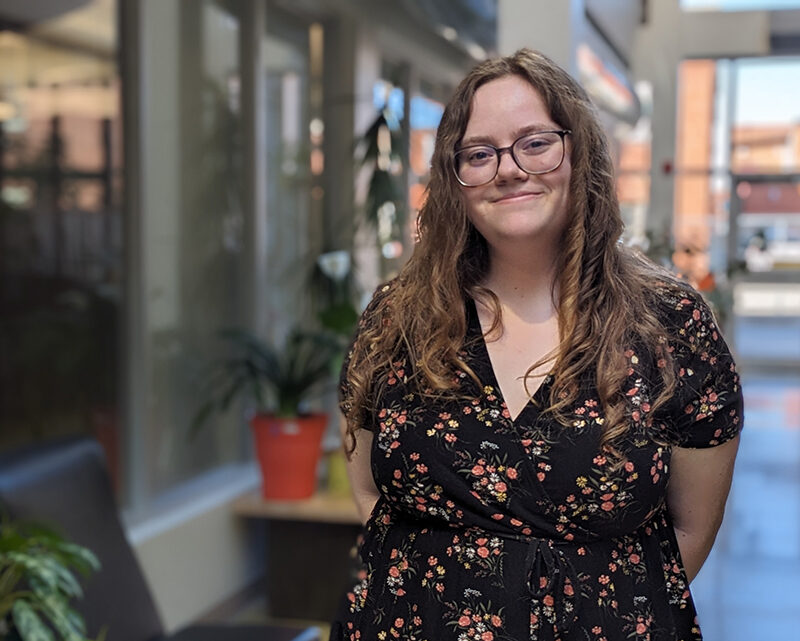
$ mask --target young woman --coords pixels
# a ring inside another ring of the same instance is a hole
[[[479,65],[461,83],[445,111],[437,134],[429,193],[419,219],[420,241],[400,276],[378,290],[365,312],[343,373],[341,403],[353,491],[366,525],[360,556],[363,570],[332,629],[332,639],[476,640],[687,641],[701,639],[689,587],[710,549],[722,519],[741,428],[742,395],[733,360],[707,306],[695,291],[619,243],[622,227],[607,144],[588,96],[568,74],[539,52],[524,51]]]

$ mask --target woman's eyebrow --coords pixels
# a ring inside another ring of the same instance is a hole
[[[540,131],[552,131],[560,128],[556,125],[547,123],[534,123],[518,129],[512,133],[513,139],[515,140],[522,136]],[[486,144],[495,146],[494,138],[486,135],[474,135],[463,139],[458,148]]]

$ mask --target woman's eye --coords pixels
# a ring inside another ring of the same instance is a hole
[[[536,136],[524,139],[518,144],[518,153],[531,154],[539,154],[545,152],[549,147],[553,145],[555,141],[550,136]]]
[[[471,151],[468,155],[468,161],[471,163],[477,163],[484,162],[490,159],[493,155],[491,150],[485,149],[479,149]]]
[[[523,141],[522,148],[525,151],[533,151],[540,150],[544,148],[550,144],[546,139],[537,139],[530,139]]]

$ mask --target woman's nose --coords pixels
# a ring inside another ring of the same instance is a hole
[[[499,151],[497,178],[501,180],[509,180],[526,178],[528,174],[521,169],[515,160],[509,148]]]

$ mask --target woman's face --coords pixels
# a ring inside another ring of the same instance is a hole
[[[531,175],[520,169],[508,151],[501,153],[496,177],[488,183],[477,187],[461,187],[469,219],[493,249],[527,240],[558,242],[567,223],[568,215],[569,185],[571,172],[569,136],[565,137],[566,150],[562,164],[550,173]],[[532,132],[562,130],[562,125],[553,121],[541,97],[528,81],[518,75],[509,75],[491,81],[478,88],[473,96],[471,115],[458,149],[481,144],[487,144],[499,148],[509,147],[522,136]]]

